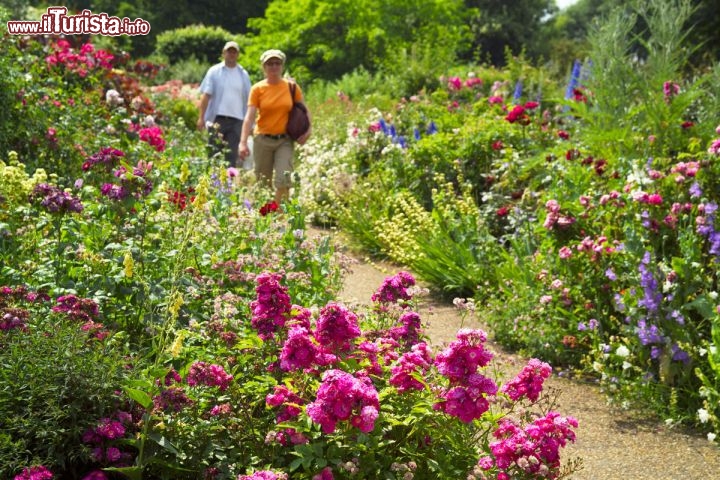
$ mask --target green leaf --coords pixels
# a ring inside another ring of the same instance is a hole
[[[156,442],[158,445],[177,456],[179,452],[175,446],[168,440],[164,436],[156,434],[149,434],[149,438]]]
[[[152,398],[145,392],[132,388],[128,387],[124,387],[125,392],[131,399],[135,401],[139,404],[144,408],[149,408],[152,404]]]
[[[112,472],[116,472],[126,476],[132,480],[142,480],[142,468],[137,466],[133,467],[111,467],[103,469],[105,471]]]

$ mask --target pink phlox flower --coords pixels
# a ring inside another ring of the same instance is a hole
[[[187,383],[191,386],[203,385],[212,387],[216,386],[222,391],[227,390],[234,377],[226,372],[222,366],[214,364],[209,365],[201,361],[192,363],[187,376]]]
[[[425,342],[414,345],[410,351],[403,354],[398,361],[396,365],[391,368],[391,375],[389,383],[397,388],[398,392],[402,393],[411,390],[424,390],[424,384],[416,378],[418,377],[423,378],[432,366],[433,359],[432,353]]]
[[[712,155],[720,155],[720,139],[715,139],[712,143],[708,150],[708,153]]]
[[[280,366],[282,370],[291,371],[307,368],[313,365],[318,352],[318,348],[312,340],[308,331],[305,327],[295,326],[290,329],[288,336],[283,345],[280,356]]]
[[[307,404],[306,411],[308,415],[314,422],[319,424],[325,434],[334,432],[337,422],[349,420],[351,424],[364,433],[368,433],[374,429],[374,425],[379,413],[379,396],[371,380],[366,376],[356,377],[341,370],[334,369],[324,372],[315,402]]]
[[[272,273],[264,272],[257,276],[256,281],[256,300],[253,300],[250,305],[253,315],[251,321],[252,326],[257,330],[261,338],[265,339],[273,337],[273,333],[279,328],[284,328],[287,317],[291,310],[291,304],[289,295],[287,293],[287,287],[280,285],[281,275]]]
[[[99,314],[99,309],[98,305],[94,300],[75,296],[75,295],[70,294],[68,295],[57,297],[57,305],[52,308],[52,311],[66,314],[70,319],[86,322],[98,318]]]
[[[552,368],[549,364],[536,359],[531,359],[519,374],[512,380],[501,387],[500,391],[508,395],[513,401],[517,401],[525,396],[531,401],[536,402],[542,390],[544,381],[551,375]]]
[[[276,422],[280,423],[297,418],[302,411],[302,406],[306,403],[301,397],[284,385],[274,386],[274,391],[266,396],[266,404],[271,407],[282,407],[276,415]]]
[[[390,337],[398,341],[402,342],[408,346],[412,346],[418,342],[422,333],[420,316],[417,312],[411,311],[403,313],[399,319],[401,325],[390,328],[388,332]]]
[[[386,303],[393,303],[402,300],[410,300],[412,296],[408,289],[416,284],[416,280],[411,273],[404,271],[399,271],[396,275],[385,278],[382,284],[376,292],[372,295],[371,299],[373,302]]]
[[[178,412],[182,410],[186,407],[192,405],[193,401],[189,398],[181,386],[170,386],[153,397],[153,401],[154,409],[158,411],[173,411]]]
[[[334,480],[334,478],[331,467],[327,467],[323,468],[320,472],[312,477],[312,480]]]
[[[448,89],[452,91],[458,91],[462,89],[463,83],[461,79],[459,77],[455,76],[456,77],[452,77],[448,78],[447,85],[448,85]]]
[[[479,330],[461,329],[457,334],[457,340],[450,343],[447,348],[437,355],[434,362],[439,372],[453,383],[462,383],[466,381],[470,375],[475,374],[478,368],[488,365],[493,356],[492,354],[484,349],[484,343],[487,338],[485,332]]]
[[[161,152],[165,150],[166,140],[162,137],[163,133],[160,127],[155,126],[140,129],[138,133],[140,140],[149,144],[154,147],[156,151]]]
[[[544,417],[538,419],[523,429],[507,418],[501,419],[498,428],[493,435],[500,440],[490,443],[490,449],[496,466],[506,474],[514,477],[543,473],[542,478],[553,478],[560,466],[559,449],[567,445],[567,441],[574,442],[576,437],[573,428],[578,428],[577,420],[572,417],[563,418],[557,412],[550,412]],[[492,462],[485,458],[480,468],[492,468]]]
[[[52,480],[54,476],[52,472],[44,466],[40,465],[40,466],[27,467],[22,470],[22,472],[14,477],[14,480]]]
[[[267,470],[255,472],[249,475],[239,475],[236,480],[287,480],[287,474],[283,473],[277,473]]]
[[[336,350],[346,350],[350,348],[350,342],[361,335],[361,331],[358,325],[358,318],[354,313],[339,304],[331,302],[321,309],[316,325],[316,329],[314,335],[321,346]]]
[[[101,470],[94,470],[89,473],[83,477],[82,476],[82,480],[108,480],[108,477],[106,473]]]

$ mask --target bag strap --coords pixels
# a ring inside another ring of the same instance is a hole
[[[291,99],[293,104],[296,103],[295,98],[295,83],[291,81],[289,81],[288,84],[291,96]]]

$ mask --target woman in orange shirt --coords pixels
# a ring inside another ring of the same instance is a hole
[[[272,48],[261,55],[261,61],[265,79],[253,85],[250,92],[247,112],[244,119],[239,149],[240,156],[244,158],[250,154],[247,142],[253,123],[255,127],[253,133],[253,153],[256,177],[264,186],[272,187],[274,171],[275,201],[278,205],[289,198],[289,193],[293,168],[294,142],[286,133],[286,128],[290,111],[293,104],[288,81],[282,77],[283,69],[286,58],[284,52]],[[301,87],[295,86],[295,101],[302,102],[303,98]],[[296,141],[303,145],[311,133],[311,129]]]

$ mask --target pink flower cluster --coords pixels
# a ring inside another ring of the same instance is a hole
[[[132,415],[127,412],[119,411],[114,418],[105,418],[101,419],[96,427],[86,430],[82,436],[82,441],[92,446],[92,454],[93,460],[101,464],[119,466],[128,464],[132,458],[130,453],[124,452],[112,443],[123,438],[126,434],[126,425],[132,424]],[[97,479],[104,478],[92,474],[85,477],[89,479]]]
[[[544,381],[551,375],[552,369],[550,365],[537,359],[530,359],[528,363],[518,375],[512,380],[501,387],[500,391],[508,395],[513,401],[517,401],[526,396],[531,401],[537,401],[539,395],[542,391]]]
[[[711,145],[708,149],[708,153],[712,155],[720,155],[720,138],[718,138],[713,141]],[[720,136],[720,124],[716,129],[716,133]]]
[[[38,204],[50,213],[61,215],[67,213],[79,213],[83,211],[83,206],[79,198],[76,197],[56,186],[45,183],[41,183],[36,185],[30,195],[30,201]]]
[[[675,181],[678,183],[682,183],[687,178],[694,178],[697,174],[700,169],[700,163],[696,161],[691,161],[689,162],[680,162],[671,168],[671,173],[677,173],[678,175]]]
[[[570,216],[560,215],[560,206],[557,200],[551,199],[546,202],[545,208],[548,213],[544,222],[543,225],[546,229],[553,229],[555,225],[561,228],[566,228],[575,223],[576,219]]]
[[[385,278],[382,284],[376,292],[372,295],[371,299],[373,302],[386,303],[393,303],[399,300],[409,300],[413,297],[407,290],[416,284],[415,278],[409,272],[403,271],[399,271],[396,275]]]
[[[76,73],[81,77],[86,77],[89,71],[98,68],[111,69],[114,56],[105,50],[96,50],[92,44],[88,43],[81,46],[79,53],[74,52],[68,41],[62,39],[57,41],[53,46],[54,52],[45,58],[46,63],[50,67],[62,66],[68,71]]]
[[[612,246],[608,241],[607,237],[603,236],[600,236],[594,239],[590,237],[586,237],[574,247],[579,252],[584,252],[590,255],[590,260],[594,262],[598,260],[601,254],[605,253],[610,254],[616,252],[616,246]],[[568,259],[573,255],[573,251],[570,247],[564,246],[559,250],[558,254],[561,259]]]
[[[133,169],[131,175],[125,166],[121,166],[113,172],[114,176],[119,179],[119,183],[106,183],[101,186],[101,194],[112,200],[121,201],[131,196],[137,199],[149,195],[153,187],[153,183],[148,178],[153,166],[153,162],[145,162],[141,160]]]
[[[43,466],[33,466],[24,468],[21,473],[15,476],[13,480],[52,480],[54,476],[50,470]]]
[[[674,82],[670,81],[665,81],[663,84],[663,88],[664,100],[669,104],[673,97],[674,97],[680,93],[680,85]]]
[[[432,353],[426,343],[422,342],[417,344],[412,347],[411,351],[404,353],[400,358],[396,365],[391,368],[391,375],[389,383],[397,388],[398,392],[402,393],[411,390],[424,390],[424,384],[415,377],[424,378],[432,365]]]
[[[82,168],[83,171],[88,171],[97,165],[103,165],[107,172],[111,172],[112,168],[119,164],[121,159],[124,157],[124,153],[120,150],[108,147],[102,149],[98,152],[92,155],[83,163]]]
[[[280,328],[284,327],[287,317],[291,310],[291,303],[289,295],[287,293],[287,287],[281,286],[279,282],[281,277],[279,274],[264,272],[259,275],[256,279],[256,300],[252,301],[250,305],[253,315],[251,321],[252,326],[258,331],[260,337],[264,340],[273,338],[275,332]]]
[[[662,196],[658,193],[652,193],[652,194],[642,191],[634,192],[632,196],[635,201],[646,204],[653,205],[660,205],[664,202]]]
[[[173,411],[178,412],[182,410],[186,407],[193,404],[193,402],[187,395],[182,386],[170,386],[153,397],[153,403],[155,411]]]
[[[216,386],[222,391],[227,390],[234,377],[226,372],[222,366],[214,364],[209,364],[199,361],[192,364],[188,373],[186,381],[188,385],[193,386],[199,385],[212,386]]]
[[[98,318],[99,314],[99,308],[97,303],[93,299],[81,298],[71,294],[62,296],[57,299],[57,305],[52,308],[52,311],[56,312],[65,313],[70,319],[88,322]]]
[[[416,312],[412,311],[404,312],[399,319],[401,325],[390,328],[387,334],[393,339],[402,342],[406,345],[409,346],[415,345],[418,341],[422,332],[420,315]]]
[[[314,335],[317,340],[322,347],[335,351],[341,351],[350,349],[352,340],[360,336],[362,332],[359,327],[357,316],[351,311],[339,304],[331,302],[322,309],[316,323],[316,327]]]
[[[287,474],[283,473],[277,473],[267,470],[254,472],[250,475],[239,475],[236,480],[287,480]]]
[[[140,140],[145,142],[152,146],[156,151],[161,152],[165,151],[166,142],[162,135],[163,133],[159,126],[153,126],[140,129],[138,133]]]
[[[374,428],[375,422],[379,414],[379,399],[377,391],[369,378],[364,376],[357,378],[351,374],[337,369],[325,371],[315,401],[307,405],[306,410],[308,415],[314,422],[319,424],[325,433],[334,433],[337,422],[349,420],[351,425],[366,433],[371,432]]]
[[[283,385],[274,386],[274,391],[266,396],[266,404],[271,407],[284,407],[276,414],[276,420],[278,424],[298,417],[302,411],[301,406],[305,403],[302,398],[292,391],[287,387]]]
[[[497,386],[493,380],[477,372],[478,368],[487,366],[493,355],[484,349],[484,343],[487,339],[486,333],[481,330],[461,329],[457,334],[457,340],[450,343],[448,347],[435,358],[435,365],[439,372],[450,380],[450,388],[443,393],[442,398],[434,407],[467,423],[482,416],[489,408],[489,403],[486,396],[494,396],[497,392]]]
[[[492,455],[481,458],[477,464],[484,470],[489,470],[496,466],[499,471],[497,479],[508,480],[514,478],[526,478],[529,474],[536,478],[553,478],[551,473],[560,467],[559,449],[566,446],[568,441],[574,442],[576,437],[573,428],[577,428],[578,424],[577,420],[572,417],[565,418],[554,412],[549,412],[545,417],[537,419],[531,424],[523,428],[507,418],[500,420],[499,427],[493,434],[498,440],[489,444]]]

